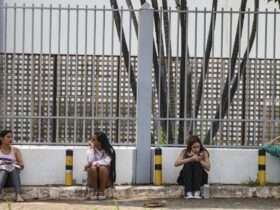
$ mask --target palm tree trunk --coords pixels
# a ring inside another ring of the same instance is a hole
[[[190,68],[189,61],[188,40],[186,40],[187,30],[186,26],[187,19],[187,4],[186,0],[181,0],[180,8],[181,12],[180,14],[181,30],[181,51],[180,74],[180,99],[179,114],[180,118],[184,118],[185,116],[185,110],[186,112],[186,116],[187,118],[191,118],[192,112],[192,73]],[[184,141],[184,121],[180,120],[179,122],[178,135],[178,143],[183,145]],[[187,131],[190,131],[191,123],[192,122],[187,121],[186,123]],[[192,134],[188,132],[185,137]],[[185,98],[186,100],[186,105],[185,102]],[[182,12],[182,11],[186,11],[186,12]]]
[[[122,25],[121,24],[121,18],[118,9],[118,4],[116,0],[110,0],[111,6],[111,7],[116,10],[113,13],[116,26],[119,38],[122,42],[121,44],[122,46],[122,51],[125,62],[125,64],[127,71],[130,69],[130,80],[133,96],[136,102],[137,96],[137,83],[135,78],[135,74],[133,66],[129,63],[129,53],[126,41],[125,36]],[[121,39],[122,36],[122,41]],[[130,64],[130,68],[129,66]]]
[[[220,114],[221,116],[223,119],[228,110],[228,98],[230,98],[230,103],[231,103],[238,87],[238,84],[241,76],[242,78],[246,72],[246,64],[252,47],[255,39],[257,29],[258,17],[257,10],[258,12],[259,6],[259,0],[255,0],[255,10],[253,23],[252,30],[250,36],[249,43],[244,53],[242,61],[240,65],[240,77],[236,75],[233,81],[232,87],[230,91],[230,97],[228,94],[229,82],[229,78],[227,78],[227,80],[223,90],[222,97],[222,109],[221,114],[219,108],[217,108],[216,112],[215,119],[219,119]],[[211,124],[211,125],[210,129],[208,131],[204,141],[207,144],[211,143],[210,142],[210,138],[213,138],[216,134],[219,128],[219,123],[220,122],[216,121]],[[245,7],[244,10],[240,15],[244,15]],[[240,46],[238,44],[237,50],[238,50]]]
[[[205,52],[204,61],[204,69],[201,71],[200,78],[197,90],[197,95],[195,105],[195,118],[197,118],[201,101],[203,89],[204,81],[208,72],[208,67],[210,56],[211,51],[213,42],[212,43],[214,31],[212,30],[215,30],[216,18],[217,12],[216,14],[217,8],[217,0],[213,0],[212,5],[212,10],[210,26],[209,28],[208,35],[207,43]]]

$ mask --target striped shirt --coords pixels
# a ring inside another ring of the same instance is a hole
[[[1,150],[0,148],[0,170],[10,171],[8,172],[10,172],[14,170],[16,166],[16,159],[14,149],[12,148],[10,153],[8,154],[4,154]]]

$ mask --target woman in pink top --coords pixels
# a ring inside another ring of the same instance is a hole
[[[115,181],[116,177],[115,162],[115,151],[109,141],[105,133],[101,132],[96,132],[93,136],[90,141],[90,147],[87,153],[87,165],[84,167],[88,174],[88,182],[87,184],[89,188],[93,188],[94,192],[94,198],[101,200],[106,199],[104,192],[106,187],[112,186]]]

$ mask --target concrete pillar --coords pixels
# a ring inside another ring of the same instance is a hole
[[[136,168],[135,177],[135,182],[138,184],[142,184],[151,183],[151,154],[150,150],[151,142],[151,122],[152,100],[152,67],[153,45],[153,11],[148,3],[142,5],[139,16],[139,30],[138,49],[138,81],[137,94],[136,117],[137,117],[136,124],[136,149],[135,170]]]

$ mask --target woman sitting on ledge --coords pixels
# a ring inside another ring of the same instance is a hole
[[[177,180],[177,183],[184,186],[185,196],[183,196],[187,199],[194,198],[200,199],[201,197],[200,189],[203,185],[208,183],[208,172],[210,169],[209,154],[205,147],[202,144],[198,136],[191,136],[188,141],[187,146],[180,154],[177,159],[175,163],[175,167],[182,165],[184,165],[181,171]]]
[[[14,187],[16,195],[14,199],[18,202],[20,202],[24,201],[20,194],[20,170],[22,170],[24,166],[23,163],[22,156],[20,150],[13,146],[12,145],[12,131],[10,130],[3,130],[0,134],[0,199],[2,199],[3,195],[2,190],[4,186],[8,186],[11,185]]]
[[[96,132],[93,136],[90,141],[90,147],[87,153],[87,165],[84,167],[88,174],[88,180],[87,184],[89,188],[93,188],[94,192],[94,199],[98,199],[101,200],[106,199],[104,192],[106,187],[112,186],[115,181],[116,177],[115,166],[115,152],[108,139],[105,133],[101,132]]]

